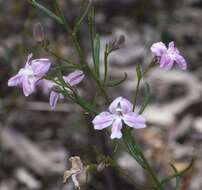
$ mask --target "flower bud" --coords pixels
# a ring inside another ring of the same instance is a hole
[[[125,36],[124,35],[120,35],[117,40],[117,38],[115,38],[111,43],[111,51],[113,51],[119,49],[124,45],[125,41]]]
[[[40,22],[39,22],[35,24],[33,28],[33,35],[36,41],[38,42],[42,42],[43,41],[45,37],[44,36],[44,31],[43,27]]]

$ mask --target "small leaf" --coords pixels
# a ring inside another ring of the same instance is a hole
[[[142,76],[142,70],[140,64],[137,64],[136,68],[136,72],[138,80],[141,80]]]
[[[74,34],[76,34],[78,30],[79,29],[81,24],[85,18],[88,14],[90,10],[91,6],[91,3],[93,3],[89,0],[86,6],[85,4],[86,0],[83,1],[83,6],[81,8],[81,13],[79,17],[78,17],[75,25],[73,31]]]
[[[76,94],[74,94],[75,96],[74,97],[74,101],[77,103],[88,112],[94,115],[94,114],[98,114],[96,111],[96,110],[92,105],[82,98]]]
[[[180,184],[181,180],[180,182],[181,178],[180,176],[176,176],[176,183],[175,190],[180,190],[180,188],[181,182]],[[178,172],[178,171],[174,165],[172,164],[170,164],[175,174],[179,173]]]
[[[104,84],[104,86],[111,87],[117,86],[123,83],[127,78],[127,73],[124,73],[124,77],[122,79],[116,80],[106,81]]]
[[[161,181],[161,184],[164,185],[170,181],[171,180],[179,176],[183,176],[193,165],[195,161],[195,159],[197,158],[193,157],[190,163],[184,170],[177,172],[176,173],[165,178]]]
[[[30,0],[30,1],[32,4],[33,5],[49,16],[58,22],[58,23],[63,24],[63,22],[60,17],[59,17],[54,13],[48,9],[44,6],[40,4],[37,2],[35,1],[37,0]]]
[[[137,146],[133,136],[131,134],[131,130],[129,128],[125,127],[123,129],[123,138],[129,152],[132,156],[140,165],[144,170],[146,167],[144,161],[139,154],[139,149],[138,144]]]

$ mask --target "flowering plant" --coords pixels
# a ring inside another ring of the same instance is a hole
[[[57,76],[53,76],[49,74],[51,63],[50,59],[44,58],[36,59],[32,60],[32,55],[28,56],[25,67],[21,69],[15,76],[10,78],[8,82],[8,86],[19,86],[23,88],[24,95],[27,96],[35,92],[38,86],[42,88],[45,94],[50,93],[50,105],[52,109],[55,109],[58,100],[67,98],[80,106],[90,115],[92,127],[96,130],[101,130],[111,126],[111,139],[119,139],[123,138],[125,144],[128,151],[137,162],[149,175],[152,181],[152,188],[158,190],[163,190],[169,181],[175,178],[178,182],[182,175],[193,165],[193,160],[189,166],[182,171],[179,171],[173,166],[174,173],[161,179],[160,180],[150,163],[145,157],[141,149],[132,133],[132,129],[139,129],[144,128],[147,126],[145,118],[142,114],[149,101],[149,85],[147,85],[148,94],[147,95],[144,102],[139,111],[136,111],[137,96],[139,91],[139,87],[142,79],[148,71],[155,63],[159,63],[162,69],[171,70],[175,61],[181,70],[187,70],[187,64],[184,57],[183,57],[175,46],[174,42],[170,42],[167,49],[165,44],[161,42],[154,43],[151,47],[151,51],[155,54],[155,58],[147,68],[143,70],[140,65],[136,65],[137,83],[132,103],[121,95],[113,100],[107,92],[107,87],[115,87],[122,83],[126,80],[127,76],[119,80],[108,80],[108,58],[111,53],[116,50],[119,49],[124,42],[124,36],[120,36],[120,38],[112,42],[106,43],[104,54],[104,76],[101,76],[100,71],[100,65],[102,64],[100,60],[100,40],[99,35],[95,33],[94,22],[94,16],[95,12],[91,1],[90,1],[83,5],[82,11],[73,28],[71,28],[65,18],[60,6],[56,0],[53,2],[57,10],[56,14],[34,0],[28,1],[34,6],[49,16],[66,30],[71,39],[79,58],[80,62],[75,64],[74,61],[58,56],[55,52],[50,49],[48,41],[45,38],[44,31],[41,24],[34,25],[34,36],[40,47],[44,49],[53,56],[64,62],[67,66],[75,70],[68,75],[63,75],[61,68],[55,68],[57,71]],[[103,102],[109,106],[108,111],[98,112],[99,108],[79,95],[75,87],[78,84],[84,80],[84,73],[93,80],[98,90],[99,96],[103,98]],[[78,39],[78,32],[82,23],[86,17],[88,17],[89,25],[91,50],[93,66],[90,66],[86,60]],[[81,169],[79,169],[79,172],[73,172],[69,170],[66,173],[66,179],[70,176],[74,177],[79,174]],[[78,187],[78,181],[76,180],[76,187]],[[177,184],[175,190],[179,189]]]

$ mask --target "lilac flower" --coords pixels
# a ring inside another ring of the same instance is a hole
[[[44,79],[43,80],[40,84],[45,94],[51,91],[50,96],[49,102],[52,109],[55,109],[57,103],[59,99],[64,99],[64,95],[63,97],[62,93],[58,92],[53,89],[54,87],[62,90],[60,86],[57,84],[55,82]],[[83,80],[84,76],[84,75],[83,71],[79,70],[77,70],[73,72],[66,76],[63,76],[63,78],[69,85],[73,86],[78,84]],[[70,91],[70,89],[68,88],[65,89],[68,91]]]
[[[48,71],[51,65],[51,64],[50,60],[46,58],[36,59],[32,60],[32,54],[29,54],[24,68],[20,69],[18,73],[14,76],[9,79],[8,82],[8,86],[19,86],[23,88],[24,95],[27,96],[28,96],[35,91],[35,88],[36,86],[42,78]]]
[[[145,119],[140,115],[136,114],[138,113],[133,112],[133,106],[131,102],[130,102],[126,99],[122,97],[118,97],[110,104],[109,108],[109,112],[107,111],[102,112],[95,117],[93,121],[94,129],[99,130],[101,130],[110,126],[112,126],[112,128],[111,139],[118,138],[118,139],[122,137],[122,133],[121,130],[123,126],[123,122],[124,123],[130,127],[133,128],[144,128],[146,127],[145,123]]]
[[[151,50],[156,56],[160,58],[160,68],[167,69],[165,70],[170,70],[175,62],[176,62],[179,67],[183,70],[185,70],[187,69],[187,65],[186,61],[182,55],[181,55],[179,51],[175,46],[174,42],[170,42],[167,49],[165,44],[161,42],[156,42],[158,43],[154,43],[151,47]]]

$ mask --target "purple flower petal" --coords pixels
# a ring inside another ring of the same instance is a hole
[[[111,139],[118,138],[119,140],[122,136],[122,132],[121,131],[122,127],[122,123],[121,119],[117,119],[113,122],[112,127]]]
[[[120,105],[123,112],[125,114],[129,112],[132,112],[133,108],[133,104],[131,102],[124,98],[123,97],[120,101]]]
[[[172,68],[174,61],[174,59],[173,59],[166,53],[161,56],[160,64],[160,68],[162,68],[166,70],[170,70]]]
[[[64,80],[70,84],[72,86],[79,84],[83,79],[84,78],[84,74],[83,71],[79,70],[77,70],[71,73],[67,76],[64,77]]]
[[[133,112],[129,112],[131,113],[126,113],[128,114],[124,115],[123,119],[125,123],[126,124],[130,127],[135,128],[144,128],[146,127],[145,120],[142,116],[137,114],[138,113]]]
[[[166,53],[167,49],[164,43],[160,42],[156,42],[158,43],[154,43],[151,47],[152,48],[150,48],[153,53],[157,56],[162,56],[165,51]]]
[[[22,80],[22,84],[23,90],[25,96],[28,96],[35,91],[35,82],[36,82],[34,78],[30,78],[27,76],[23,76]]]
[[[51,65],[51,63],[49,59],[45,58],[40,58],[42,59],[38,59],[32,60],[31,65],[31,67],[34,73],[37,77],[43,77],[48,71]]]
[[[8,80],[8,86],[12,87],[13,86],[17,86],[21,85],[22,80],[22,76],[19,74],[16,75],[12,77]]]
[[[110,104],[109,109],[109,111],[112,113],[116,113],[116,109],[117,109],[119,104],[122,99],[122,97],[118,97]]]
[[[110,126],[111,125],[112,125],[114,117],[113,115],[108,112],[102,112],[94,118],[92,122],[94,126],[94,129],[99,130],[101,130],[105,128]]]
[[[50,104],[52,110],[55,109],[57,102],[60,97],[60,93],[59,93],[52,91],[50,94],[49,104]]]
[[[187,65],[186,61],[183,56],[182,56],[178,54],[175,55],[175,60],[178,65],[182,70],[186,70],[187,69]]]
[[[44,79],[43,79],[41,80],[40,81],[39,85],[42,89],[44,94],[48,94],[53,86],[56,85],[53,81],[48,80]]]
[[[173,41],[169,43],[168,48],[168,52],[174,54],[179,54],[179,50],[175,47],[175,43]]]

